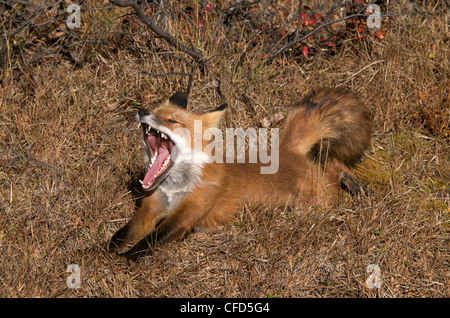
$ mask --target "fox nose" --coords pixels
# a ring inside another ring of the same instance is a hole
[[[149,111],[146,109],[142,109],[144,108],[140,109],[139,108],[138,115],[140,117],[148,116],[149,115]]]

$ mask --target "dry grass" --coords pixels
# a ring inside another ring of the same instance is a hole
[[[14,68],[13,61],[7,62],[0,76],[0,140],[0,296],[9,297],[328,297],[450,297],[450,214],[449,89],[448,18],[444,14],[426,17],[410,16],[393,19],[384,30],[385,38],[344,39],[334,55],[318,54],[308,58],[287,56],[262,66],[258,64],[264,49],[261,41],[244,55],[235,54],[216,57],[195,73],[190,103],[191,109],[209,109],[225,100],[230,106],[225,126],[259,126],[260,119],[282,111],[308,91],[319,86],[345,86],[360,94],[370,107],[374,119],[372,147],[356,173],[377,192],[372,198],[357,203],[344,196],[339,204],[325,209],[292,207],[272,208],[266,205],[252,206],[244,205],[231,225],[219,231],[192,234],[182,241],[170,243],[132,268],[104,252],[100,245],[130,218],[139,202],[139,188],[135,183],[142,173],[140,139],[133,117],[139,107],[148,107],[186,87],[187,79],[180,82],[180,76],[150,77],[135,70],[157,73],[190,71],[179,54],[159,39],[148,39],[141,36],[104,35],[104,44],[87,44],[76,51],[84,62],[76,67],[61,57],[57,60],[44,59],[23,69]],[[198,41],[194,46],[206,56],[226,53],[234,46],[219,28],[214,35]],[[120,24],[111,19],[124,10],[102,10],[96,24],[108,30],[119,30]],[[381,267],[382,284],[380,289],[368,289],[366,267],[376,263]],[[66,286],[68,264],[78,264],[81,269],[81,287],[73,290]],[[133,33],[142,34],[149,31],[139,28]],[[222,97],[217,91],[219,80]],[[183,27],[174,23],[172,29]],[[245,39],[240,45],[249,46]]]

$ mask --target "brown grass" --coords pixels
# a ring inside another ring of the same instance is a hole
[[[368,103],[374,119],[372,146],[363,163],[355,170],[376,192],[372,198],[357,202],[345,196],[339,204],[325,209],[290,207],[270,208],[266,205],[251,206],[244,204],[232,224],[222,230],[192,234],[180,242],[170,243],[131,267],[103,251],[101,245],[130,218],[139,202],[140,190],[136,183],[142,172],[140,139],[133,117],[139,107],[149,107],[186,87],[187,79],[179,76],[153,77],[140,73],[137,69],[153,73],[190,71],[179,57],[187,58],[159,39],[141,37],[149,33],[143,26],[131,31],[136,35],[102,34],[104,43],[88,43],[75,51],[82,62],[77,67],[62,57],[42,59],[24,68],[13,67],[18,53],[9,52],[0,79],[0,140],[0,297],[392,297],[450,297],[449,255],[450,210],[449,91],[448,16],[437,14],[426,16],[409,16],[392,19],[384,29],[384,40],[370,36],[357,40],[350,35],[342,41],[334,56],[319,53],[308,58],[284,56],[267,65],[258,65],[264,51],[264,41],[258,43],[244,55],[234,54],[215,57],[203,69],[195,71],[190,103],[191,109],[206,110],[226,101],[230,106],[225,126],[259,127],[260,120],[278,112],[286,112],[288,106],[313,88],[321,86],[345,86],[358,93]],[[219,30],[193,45],[206,56],[230,52],[234,44]],[[108,30],[122,31],[119,21],[111,19],[125,11],[116,9],[99,11],[95,26]],[[377,263],[381,269],[382,284],[380,289],[367,289],[367,267]],[[73,290],[66,286],[68,264],[78,264],[81,269],[81,287]],[[81,32],[91,32],[87,13]],[[184,26],[174,23],[168,26],[173,33]],[[245,48],[251,41],[244,38],[240,45]],[[220,81],[221,96],[216,91]]]

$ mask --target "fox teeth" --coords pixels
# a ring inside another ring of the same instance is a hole
[[[163,170],[164,170],[166,166],[167,166],[169,162],[171,157],[169,156],[165,161],[158,172],[158,174]]]
[[[152,166],[157,156],[157,153],[155,153],[151,159],[151,164]]]
[[[162,166],[163,168],[166,167],[169,162],[171,158],[170,155],[169,155],[167,159],[165,161]]]
[[[146,133],[148,135],[159,135],[161,138],[166,140],[169,139],[167,135],[164,133],[156,129],[149,126],[146,126],[145,134]],[[138,123],[138,127],[142,126],[141,125],[141,123]]]

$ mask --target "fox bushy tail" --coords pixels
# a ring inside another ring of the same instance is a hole
[[[361,160],[369,144],[371,132],[371,119],[367,108],[354,94],[344,89],[320,89],[308,95],[292,109],[287,118],[285,127],[280,144],[281,149],[308,156],[312,160],[319,161],[323,163],[328,159],[335,158],[347,165],[351,165]]]

